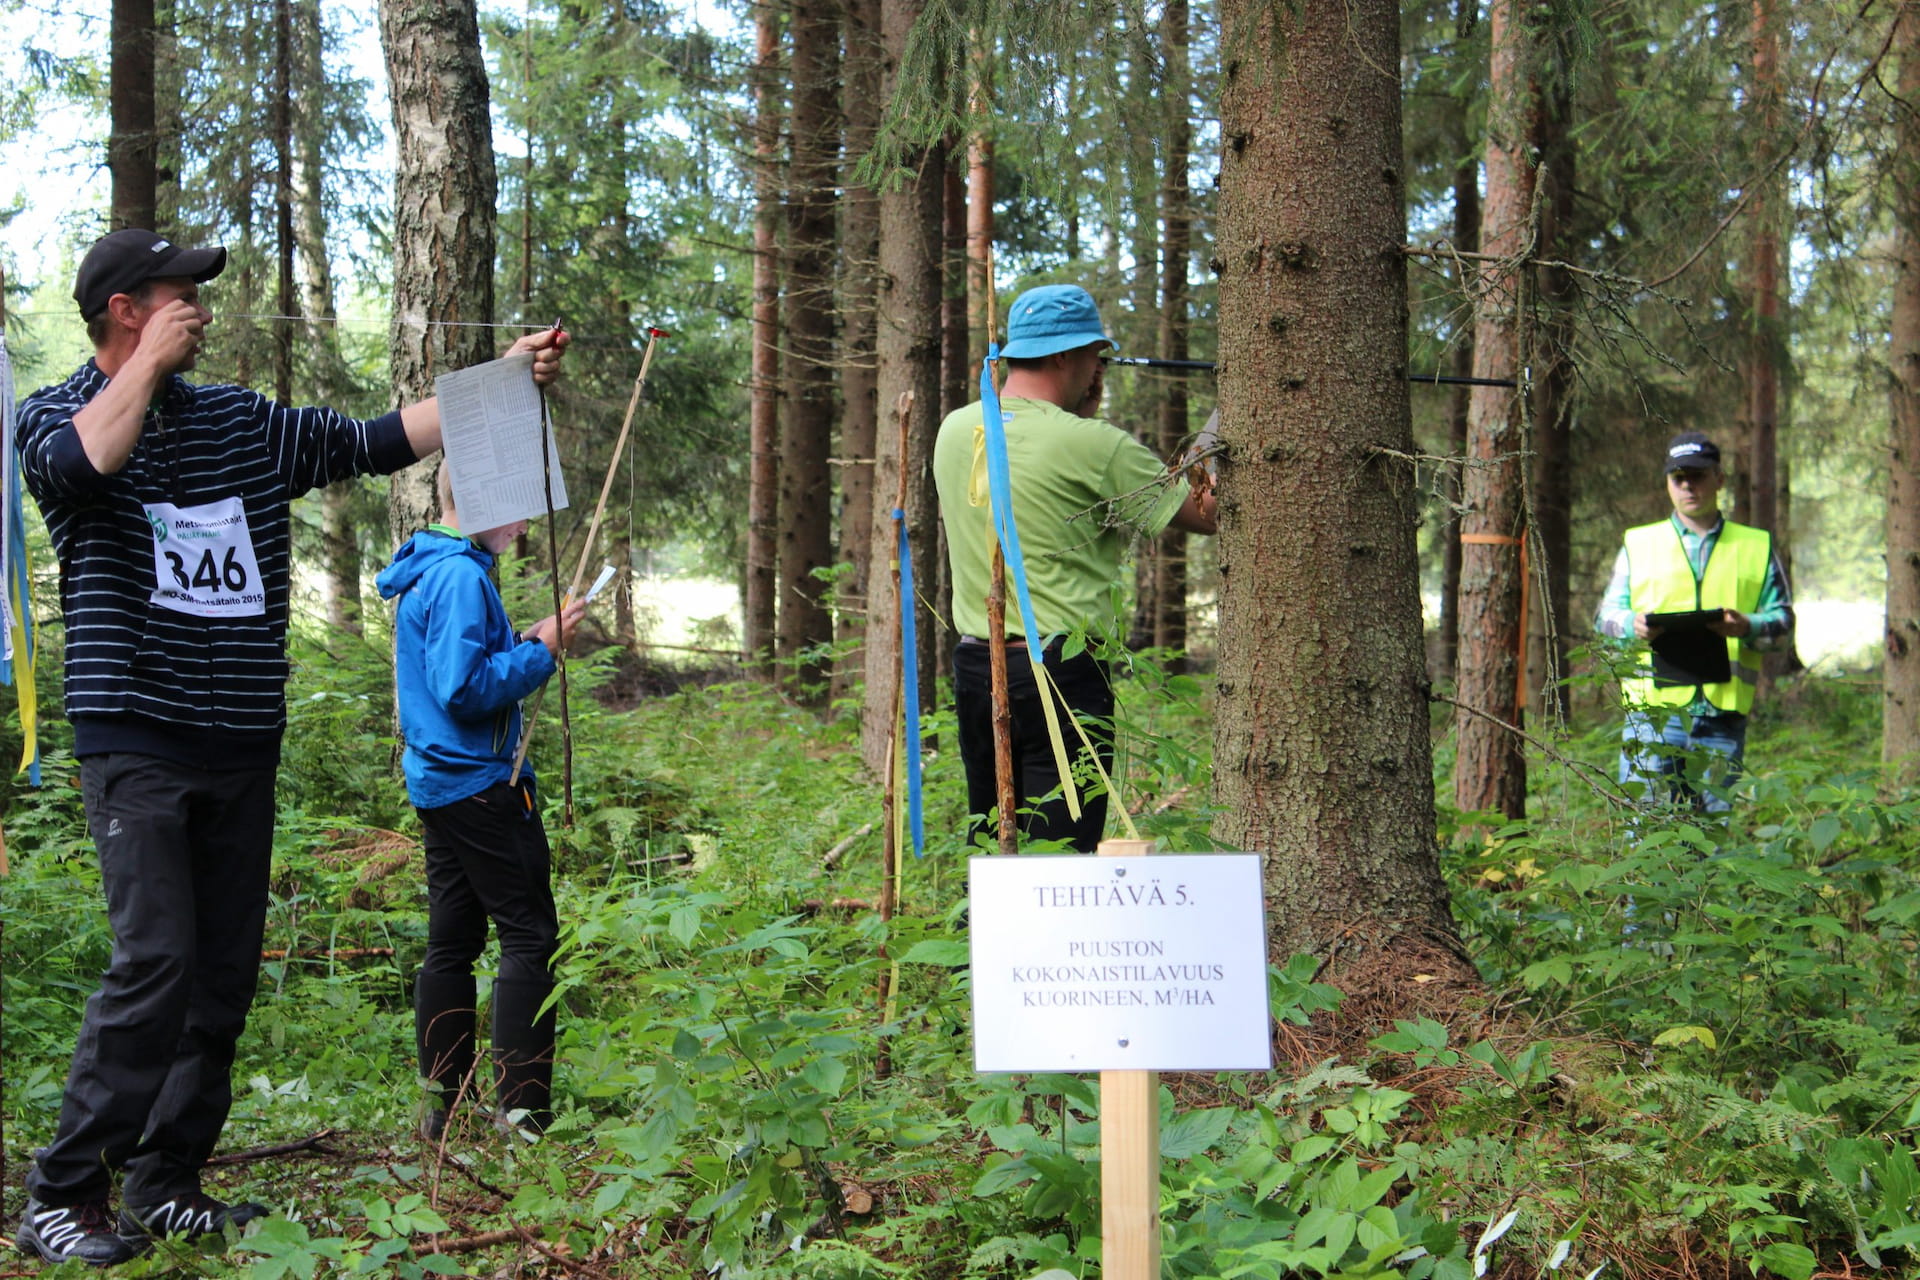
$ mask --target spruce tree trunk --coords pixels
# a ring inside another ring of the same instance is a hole
[[[158,228],[155,0],[114,0],[111,7],[109,91],[110,132],[106,159],[111,177],[110,228]]]
[[[1451,685],[1457,679],[1459,640],[1459,588],[1461,571],[1460,508],[1464,492],[1464,472],[1471,398],[1469,386],[1457,384],[1449,389],[1447,414],[1449,463],[1441,479],[1441,494],[1447,505],[1441,534],[1442,544],[1438,680]],[[1449,103],[1449,130],[1456,156],[1452,201],[1452,244],[1461,255],[1479,251],[1481,221],[1478,150],[1469,134],[1473,89],[1470,82],[1458,90]],[[1469,318],[1452,345],[1450,372],[1457,377],[1470,377],[1473,367],[1473,327]],[[1479,18],[1478,0],[1454,0],[1456,38],[1464,46],[1471,38]],[[1467,288],[1476,275],[1468,260],[1459,260],[1457,282],[1462,300],[1471,296]]]
[[[1749,332],[1747,368],[1750,433],[1749,468],[1751,475],[1750,522],[1774,534],[1775,548],[1784,562],[1790,559],[1791,529],[1785,492],[1785,468],[1780,456],[1781,386],[1790,358],[1788,322],[1783,312],[1785,240],[1789,234],[1790,173],[1785,165],[1767,178],[1755,211],[1754,235],[1750,250],[1751,327]],[[1782,20],[1777,0],[1752,0],[1752,130],[1760,137],[1765,162],[1772,163],[1776,149],[1789,143],[1782,126]],[[1763,655],[1763,690],[1774,680],[1803,669],[1791,638],[1786,647]]]
[[[275,156],[275,227],[276,269],[275,311],[279,317],[272,322],[272,357],[274,398],[283,404],[291,403],[293,392],[293,316],[297,315],[295,292],[295,242],[292,187],[293,140],[293,78],[294,40],[292,0],[274,0],[275,49],[271,129]]]
[[[1577,295],[1572,274],[1561,267],[1542,266],[1537,269],[1541,320],[1534,360],[1532,503],[1539,563],[1530,564],[1534,605],[1530,619],[1528,688],[1536,691],[1542,711],[1551,721],[1564,722],[1570,711],[1568,689],[1559,682],[1565,677],[1569,652],[1573,489],[1572,443],[1573,335]],[[1571,128],[1571,96],[1564,76],[1557,76],[1543,103],[1536,133],[1536,153],[1540,158],[1540,229],[1536,257],[1554,261],[1569,256],[1574,210],[1574,146]]]
[[[764,677],[771,677],[776,621],[779,507],[780,273],[778,234],[779,205],[777,159],[780,128],[778,14],[770,0],[756,6],[755,121],[755,187],[749,476],[743,646],[751,669]]]
[[[1462,811],[1496,811],[1512,819],[1525,816],[1526,766],[1521,741],[1487,716],[1518,726],[1523,718],[1519,651],[1525,623],[1521,610],[1522,541],[1526,536],[1522,456],[1527,444],[1523,400],[1517,388],[1475,386],[1471,395],[1467,470],[1464,477],[1458,697],[1466,706],[1456,716],[1455,802]],[[1490,9],[1492,50],[1482,251],[1495,259],[1484,263],[1476,309],[1475,376],[1517,381],[1522,368],[1535,170],[1531,147],[1538,104],[1533,76],[1535,37],[1527,25],[1522,0],[1495,0]]]
[[[1749,251],[1748,286],[1751,313],[1745,364],[1749,433],[1746,467],[1749,477],[1748,523],[1780,535],[1777,523],[1777,447],[1780,366],[1785,354],[1780,312],[1781,228],[1785,217],[1786,177],[1784,169],[1759,179],[1764,186],[1753,206],[1753,233]],[[1752,0],[1751,64],[1747,110],[1749,137],[1757,140],[1755,165],[1770,164],[1783,140],[1780,131],[1780,37],[1775,0]]]
[[[871,187],[850,185],[845,192],[841,225],[842,410],[838,562],[853,566],[841,583],[839,601],[840,634],[834,680],[834,700],[849,696],[864,673],[873,512],[873,464],[878,422],[876,330],[875,317],[879,221],[878,197]],[[848,171],[871,150],[881,113],[879,0],[848,0],[844,25],[844,112]]]
[[[893,511],[903,468],[906,478],[906,518],[916,570],[930,566],[935,547],[936,504],[930,480],[931,447],[939,425],[942,361],[942,256],[946,146],[931,146],[908,161],[910,175],[880,196],[878,354],[880,422],[876,440],[866,672],[862,713],[861,758],[875,773],[884,769],[900,660],[890,621],[899,605],[886,567],[896,559]],[[892,97],[909,31],[922,9],[921,0],[882,0],[883,102]],[[922,627],[923,653],[914,656],[923,681],[932,676],[933,627]],[[897,423],[903,396],[910,396],[907,457],[900,457]]]
[[[788,176],[785,397],[780,453],[779,603],[776,624],[777,650],[797,695],[811,703],[825,700],[827,670],[822,659],[800,657],[829,643],[833,637],[826,582],[818,575],[833,564],[831,450],[835,420],[835,331],[833,306],[839,124],[838,114],[839,22],[832,0],[793,0],[789,14],[793,53],[792,162]]]
[[[1460,637],[1459,620],[1459,590],[1462,564],[1461,507],[1464,497],[1464,466],[1469,434],[1471,387],[1457,384],[1449,389],[1447,421],[1450,463],[1443,478],[1443,493],[1448,505],[1443,531],[1441,600],[1439,624],[1441,648],[1438,678],[1450,684],[1457,680]],[[1470,155],[1455,168],[1453,210],[1453,244],[1461,253],[1477,253],[1480,239],[1479,165]],[[1469,319],[1453,346],[1450,369],[1456,377],[1470,377],[1474,362],[1473,326]],[[1466,286],[1478,274],[1463,260],[1458,271],[1463,297],[1467,296]],[[1463,118],[1461,136],[1465,155],[1465,131]]]
[[[1889,350],[1891,441],[1886,535],[1887,559],[1885,658],[1882,758],[1898,783],[1920,782],[1920,114],[1913,105],[1920,102],[1920,6],[1908,4],[1900,7],[1890,51],[1899,61],[1898,101],[1894,103],[1896,142],[1888,187],[1892,197],[1895,227],[1893,292]]]
[[[1224,65],[1218,254],[1221,359],[1220,654],[1215,739],[1218,838],[1228,847],[1262,851],[1272,958],[1307,952],[1329,957],[1328,979],[1350,990],[1387,991],[1401,1005],[1412,973],[1473,982],[1450,917],[1436,841],[1416,544],[1417,484],[1404,459],[1412,450],[1408,395],[1405,242],[1399,84],[1399,16],[1394,0],[1318,0],[1299,7],[1227,0],[1220,12]]]
[[[1162,359],[1181,360],[1189,358],[1189,309],[1188,270],[1192,247],[1192,215],[1188,173],[1191,150],[1188,0],[1169,0],[1162,15],[1162,44],[1165,59],[1166,155],[1160,202],[1161,266],[1158,345]],[[1167,670],[1173,674],[1187,669],[1187,533],[1170,526],[1160,535],[1154,557],[1152,644],[1168,653]],[[1168,377],[1159,407],[1158,452],[1170,461],[1177,457],[1189,438],[1187,381],[1181,376]]]
[[[324,199],[324,105],[323,30],[318,0],[293,0],[290,17],[293,35],[291,148],[289,174],[293,235],[300,263],[300,306],[310,363],[309,376],[316,401],[331,406],[343,405],[353,393],[352,378],[340,354],[334,289],[326,241],[327,221]],[[359,634],[361,559],[352,503],[355,481],[348,480],[331,485],[321,493],[325,611],[332,628]]]
[[[394,408],[433,394],[435,376],[492,358],[493,305],[496,179],[489,113],[489,92],[473,0],[379,0],[379,18],[397,145],[393,241],[395,254],[390,356]],[[435,517],[434,479],[440,459],[435,456],[391,476],[389,495],[389,540],[393,546]]]

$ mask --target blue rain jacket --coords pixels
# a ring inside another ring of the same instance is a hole
[[[375,580],[382,598],[398,600],[395,622],[396,682],[400,724],[405,743],[403,763],[410,801],[419,809],[436,808],[464,800],[509,777],[521,729],[519,700],[539,687],[557,668],[544,643],[521,639],[508,619],[501,597],[488,575],[494,558],[467,539],[433,531],[415,533]]]

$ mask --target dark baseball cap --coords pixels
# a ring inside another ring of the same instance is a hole
[[[201,282],[216,278],[226,267],[228,255],[226,248],[190,249],[176,245],[148,229],[124,229],[104,235],[92,245],[80,264],[73,293],[83,319],[90,321],[105,311],[110,297],[118,293],[129,293],[150,279],[176,277]]]
[[[1690,431],[1677,434],[1668,442],[1663,471],[1667,473],[1683,470],[1708,470],[1721,465],[1721,452],[1718,446],[1703,433]]]

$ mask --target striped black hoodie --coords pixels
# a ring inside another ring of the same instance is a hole
[[[74,728],[77,756],[132,750],[206,768],[272,767],[285,724],[286,634],[289,613],[290,501],[304,493],[350,475],[391,473],[415,460],[397,413],[362,422],[327,409],[287,409],[237,385],[196,386],[172,375],[149,410],[139,441],[122,470],[101,475],[89,460],[71,420],[108,382],[91,360],[64,382],[35,392],[21,404],[17,431],[23,479],[39,504],[58,555],[66,636],[65,707]],[[142,504],[163,501],[185,508],[237,496],[242,500],[265,594],[265,613],[256,616],[202,617],[154,605],[154,534]]]

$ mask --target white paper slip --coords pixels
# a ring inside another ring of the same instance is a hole
[[[444,447],[462,527],[477,533],[546,514],[548,474],[543,473],[541,444],[544,435],[539,393],[531,377],[532,354],[520,354],[436,377]],[[546,452],[553,511],[569,506],[557,449],[549,437]]]
[[[613,565],[603,565],[602,569],[582,599],[582,603],[589,603],[599,594],[612,578],[616,571]]]

